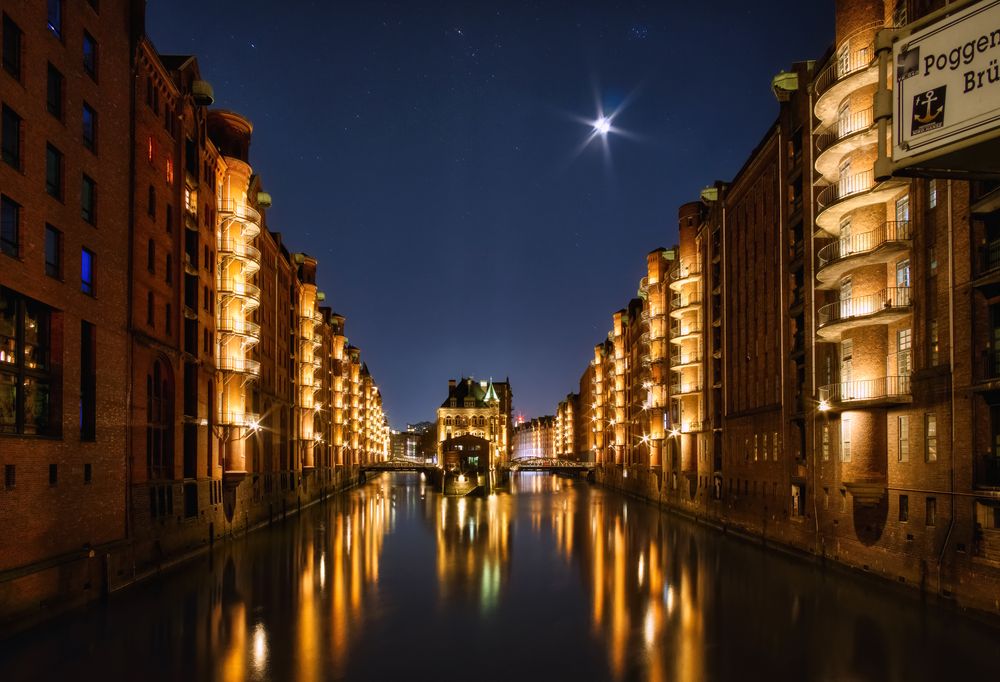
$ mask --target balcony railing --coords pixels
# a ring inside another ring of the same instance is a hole
[[[702,274],[702,267],[700,256],[694,259],[690,259],[681,263],[670,272],[670,280],[677,281]]]
[[[701,293],[693,293],[686,296],[676,295],[672,297],[671,302],[672,309],[677,309],[686,308],[690,306],[700,305],[702,301]]]
[[[821,328],[837,322],[874,315],[892,309],[899,309],[911,306],[910,287],[896,287],[884,289],[873,295],[859,296],[822,306],[818,312],[818,326]]]
[[[988,350],[983,352],[976,367],[975,378],[978,383],[990,382],[1000,380],[1000,351],[996,350]]]
[[[975,458],[974,473],[974,480],[976,487],[985,488],[1000,488],[1000,457],[993,454],[985,454]]]
[[[842,382],[824,386],[819,389],[820,400],[834,404],[908,398],[911,394],[910,375],[894,376],[880,377],[873,379]]]
[[[977,276],[982,276],[993,273],[1000,270],[1000,238],[983,245],[978,248],[977,269]]]
[[[700,350],[696,352],[682,353],[672,354],[670,360],[671,366],[675,367],[680,366],[689,365],[701,362],[703,358],[703,355]]]
[[[233,219],[239,221],[242,225],[242,234],[250,239],[260,233],[261,217],[259,212],[244,203],[239,203],[233,200],[226,200],[220,199],[218,203],[218,212],[222,220]]]
[[[219,239],[218,250],[220,255],[233,257],[241,260],[259,263],[261,256],[260,251],[255,247],[245,242],[231,239]]]
[[[821,94],[834,84],[857,72],[865,69],[872,64],[875,57],[874,42],[874,32],[884,27],[884,23],[878,20],[862,27],[840,44],[847,43],[847,50],[832,57],[830,63],[816,78],[814,88],[817,95]]]
[[[219,420],[219,424],[231,426],[250,427],[260,424],[260,415],[251,413],[235,412],[223,412],[218,415]]]
[[[872,169],[841,178],[835,183],[824,188],[817,197],[817,202],[821,208],[826,208],[835,203],[854,195],[866,192],[875,187],[874,172]]]
[[[231,372],[255,376],[259,376],[261,372],[261,365],[259,361],[254,360],[238,356],[233,357],[221,357],[216,361],[216,365],[219,370],[226,372]]]
[[[640,279],[639,288],[640,292],[644,293],[648,291],[648,276],[645,276]]]
[[[871,252],[888,243],[911,241],[910,221],[889,221],[872,231],[840,239],[821,248],[818,253],[819,269],[837,261],[852,256]],[[1000,256],[1000,248],[997,255]]]
[[[701,333],[702,329],[702,325],[699,322],[671,328],[671,340],[675,340],[679,338]]]
[[[255,285],[242,281],[231,278],[220,278],[218,285],[218,289],[219,293],[249,299],[259,303],[261,298],[261,289]]]
[[[237,317],[220,317],[217,323],[217,328],[219,332],[234,334],[256,338],[260,337],[261,330],[260,325],[251,321]]]
[[[873,106],[864,110],[841,116],[835,124],[819,135],[817,139],[817,150],[823,152],[837,142],[856,133],[869,129],[873,124]]]
[[[689,382],[687,383],[675,383],[670,385],[670,394],[675,396],[696,394],[702,391],[702,382]]]

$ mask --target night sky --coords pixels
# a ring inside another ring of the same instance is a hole
[[[452,376],[511,378],[516,411],[529,417],[553,413],[557,402],[575,388],[595,345],[610,330],[611,314],[633,297],[649,250],[676,242],[676,208],[715,180],[731,178],[778,113],[769,80],[792,62],[820,58],[833,38],[833,2],[493,2],[405,2],[149,0],[146,30],[162,54],[194,54],[215,90],[216,106],[239,111],[255,123],[250,161],[275,200],[267,221],[292,251],[305,251],[319,259],[319,284],[330,306],[347,317],[347,331],[382,389],[392,427],[432,418]],[[583,148],[599,109],[615,114],[606,152],[599,137]]]

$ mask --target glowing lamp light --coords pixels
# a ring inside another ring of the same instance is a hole
[[[260,430],[260,422],[255,418],[251,418],[253,419],[248,420],[247,425],[251,431],[255,432]]]
[[[679,429],[674,428],[670,430],[670,433],[671,437],[677,437],[680,433]]]
[[[830,409],[830,405],[828,401],[824,399],[825,400],[820,400],[818,408],[819,410],[824,412],[829,410]]]
[[[594,131],[603,136],[607,136],[611,129],[611,120],[607,117],[602,116],[594,122]]]

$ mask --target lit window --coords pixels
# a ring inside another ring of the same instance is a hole
[[[852,457],[851,436],[851,419],[841,419],[841,462],[850,462]]]
[[[935,179],[930,179],[928,185],[928,207],[934,209],[937,205],[937,188]]]
[[[821,443],[822,461],[829,461],[830,449],[830,443],[829,424],[824,424],[822,428],[821,437]]]
[[[897,460],[901,463],[905,463],[909,461],[909,415],[902,415],[897,417]]]
[[[936,415],[931,413],[925,414],[925,458],[927,462],[932,462],[937,461],[937,449],[938,445]]]
[[[166,180],[167,184],[172,185],[174,180],[174,176],[173,159],[167,157],[166,164]]]
[[[54,418],[52,406],[59,402],[53,400],[52,391],[59,384],[52,381],[50,359],[50,333],[51,311],[47,306],[0,286],[0,433],[12,433],[28,435],[58,435],[59,422]]]

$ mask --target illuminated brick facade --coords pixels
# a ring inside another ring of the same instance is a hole
[[[1000,408],[997,351],[1000,346],[1000,218],[997,182],[874,177],[878,138],[873,109],[878,70],[874,47],[875,33],[928,12],[926,4],[841,0],[836,7],[836,44],[821,61],[797,63],[774,79],[772,88],[780,104],[778,116],[732,181],[715,183],[679,210],[678,245],[647,255],[647,275],[639,284],[641,310],[632,305],[614,314],[608,341],[599,344],[579,388],[590,412],[589,440],[599,464],[598,479],[682,512],[705,517],[890,579],[954,598],[965,605],[996,611],[1000,584]]]
[[[18,145],[8,150],[0,169],[4,222],[0,275],[0,462],[5,478],[0,493],[0,520],[8,531],[0,548],[0,628],[18,627],[67,606],[99,597],[153,571],[165,560],[288,513],[357,481],[360,464],[387,457],[389,431],[380,392],[356,348],[347,345],[344,318],[321,306],[327,297],[316,287],[317,261],[305,254],[289,252],[278,233],[268,230],[266,211],[272,202],[250,160],[251,122],[237,113],[210,109],[213,93],[192,56],[160,56],[143,34],[143,3],[106,0],[97,12],[91,3],[48,3],[62,10],[56,18],[46,15],[46,2],[4,5],[5,40],[20,40],[19,61],[0,70],[0,102],[9,112],[4,123],[18,126]]]

